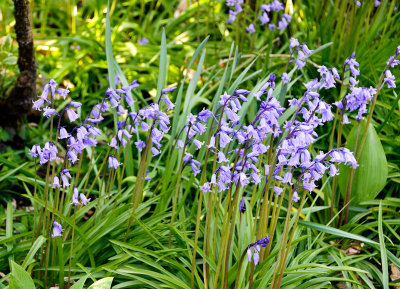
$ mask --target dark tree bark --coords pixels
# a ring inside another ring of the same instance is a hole
[[[30,11],[30,5],[29,0],[14,0],[14,14],[16,22],[15,27],[16,34],[19,47],[18,64],[20,74],[11,92],[8,96],[2,98],[0,102],[0,125],[11,127],[16,127],[19,119],[31,109],[32,105],[32,101],[36,96],[36,72],[37,66],[34,51],[34,45],[31,22]]]

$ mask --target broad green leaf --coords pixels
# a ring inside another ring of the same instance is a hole
[[[39,236],[34,243],[26,256],[22,265],[23,268],[26,268],[32,261],[36,253],[41,247],[46,240],[46,238],[42,236]]]
[[[369,124],[366,140],[359,160],[358,166],[355,172],[351,192],[352,205],[358,205],[360,202],[374,199],[377,195],[385,186],[388,174],[388,169],[386,156],[379,138],[372,124]],[[343,197],[346,192],[346,187],[350,174],[351,170],[350,166],[342,165],[340,166],[339,187]],[[357,136],[358,124],[352,128],[352,129],[347,138],[347,142],[346,147],[352,151],[354,151]],[[358,142],[358,148],[361,141],[362,135],[366,125],[365,122],[362,121],[359,133]]]
[[[88,276],[85,276],[81,278],[71,287],[69,288],[71,289],[82,289],[86,281]]]
[[[18,58],[15,56],[11,56],[9,57],[8,57],[3,60],[3,64],[6,65],[15,65],[17,62]]]
[[[28,273],[19,265],[12,261],[11,262],[11,268],[10,285],[10,289],[34,289],[36,288],[32,279]]]
[[[107,277],[97,281],[91,285],[88,289],[110,289],[112,284],[113,278],[114,277]]]

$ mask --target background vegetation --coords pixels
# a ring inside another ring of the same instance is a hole
[[[375,1],[363,1],[359,7],[355,1],[284,1],[285,11],[293,17],[286,30],[273,32],[257,24],[255,34],[246,33],[245,28],[257,18],[257,7],[264,1],[246,1],[246,11],[231,24],[227,24],[229,10],[224,1],[167,1],[139,0],[111,1],[99,0],[62,0],[31,1],[31,12],[38,69],[37,91],[41,92],[45,83],[52,79],[71,90],[67,100],[58,100],[61,109],[72,99],[82,102],[82,114],[86,115],[91,107],[102,99],[111,82],[109,75],[117,75],[117,81],[139,80],[140,88],[132,93],[139,104],[144,105],[155,101],[161,75],[162,85],[179,86],[170,96],[177,104],[167,144],[161,157],[149,165],[150,180],[143,188],[143,201],[137,209],[133,225],[129,227],[131,212],[130,199],[134,189],[140,162],[139,152],[134,147],[127,153],[127,169],[116,183],[111,184],[107,197],[101,197],[102,187],[96,176],[105,152],[96,147],[99,164],[87,158],[79,166],[81,178],[72,180],[77,187],[100,201],[77,209],[73,215],[69,201],[59,207],[56,215],[66,224],[75,224],[75,214],[78,221],[75,234],[68,226],[62,239],[63,247],[54,240],[49,266],[45,269],[40,257],[48,238],[35,233],[33,205],[45,206],[40,196],[34,200],[35,181],[40,192],[44,190],[46,173],[44,168],[35,175],[35,163],[27,156],[30,148],[49,139],[50,121],[33,111],[24,116],[17,127],[0,127],[0,273],[0,289],[9,285],[8,280],[34,277],[31,287],[9,287],[14,288],[39,288],[62,283],[64,279],[81,280],[81,289],[100,279],[108,288],[191,288],[192,250],[197,250],[194,288],[216,288],[203,279],[203,248],[204,222],[200,224],[199,245],[194,244],[200,185],[187,167],[182,172],[176,209],[172,214],[173,198],[178,177],[180,156],[172,151],[174,132],[181,128],[189,112],[198,113],[204,107],[212,108],[214,100],[225,91],[232,92],[238,87],[252,90],[272,73],[282,75],[289,57],[289,39],[295,37],[317,51],[308,59],[308,65],[294,74],[300,81],[293,83],[280,100],[285,106],[290,98],[303,95],[303,83],[318,76],[316,65],[334,66],[341,70],[344,62],[355,50],[361,73],[359,80],[365,86],[377,87],[382,72],[399,44],[400,14],[396,1],[382,1],[376,8]],[[397,88],[381,90],[372,119],[376,137],[363,157],[362,171],[356,174],[348,223],[339,222],[345,196],[337,194],[332,202],[332,181],[326,178],[313,193],[308,195],[294,237],[281,288],[386,288],[399,286],[400,226],[400,95]],[[15,36],[12,0],[0,2],[0,96],[9,93],[18,74],[16,63],[18,52]],[[251,195],[247,201],[248,209],[235,224],[237,230],[233,239],[232,260],[240,260],[243,250],[254,240],[250,233],[254,230],[244,222],[253,218]],[[253,288],[269,288],[275,260],[267,257],[256,269]],[[336,146],[337,128],[328,123],[319,133],[319,140],[312,153]],[[235,278],[239,279],[237,288],[249,288],[250,270],[240,272],[236,263],[232,262],[229,273],[229,288],[235,288]],[[114,125],[112,117],[106,122],[107,132],[98,142],[109,142]],[[339,100],[341,91],[339,86],[323,97],[331,103]],[[343,144],[350,145],[353,125],[343,127]],[[276,231],[282,231],[288,202],[285,198]],[[251,121],[258,110],[254,103],[248,106],[245,118]],[[221,230],[223,220],[216,217],[210,231]],[[211,254],[208,261],[213,272],[219,260]],[[203,218],[208,207],[205,202],[199,210]],[[143,36],[150,41],[146,46],[137,43]],[[278,255],[279,245],[276,241],[271,251]],[[228,200],[221,201],[221,211]],[[175,223],[168,222],[175,213]],[[107,11],[110,18],[107,29]],[[46,271],[48,281],[43,282]],[[392,72],[399,77],[398,69]],[[333,201],[334,211],[329,212]],[[343,169],[342,178],[348,174]]]

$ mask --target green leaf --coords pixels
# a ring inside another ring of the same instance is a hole
[[[380,246],[382,265],[382,271],[383,281],[382,279],[384,289],[389,289],[389,282],[388,275],[389,277],[388,269],[388,265],[386,249],[384,241],[383,228],[382,221],[383,223],[382,212],[382,203],[381,201],[379,207],[378,224],[378,228],[379,236]]]
[[[160,54],[160,61],[158,78],[157,87],[157,95],[156,100],[157,98],[157,101],[161,94],[161,90],[165,88],[166,79],[167,71],[167,49],[166,38],[165,29],[163,29],[162,36]]]
[[[379,245],[378,243],[365,237],[350,233],[349,233],[345,231],[330,227],[325,225],[299,220],[299,224],[303,225],[310,228],[326,233],[333,235],[340,236],[341,238],[345,238],[357,240],[361,242],[365,242],[366,243],[375,245]]]
[[[36,253],[41,247],[46,240],[46,238],[42,236],[39,236],[34,243],[26,256],[24,261],[22,265],[23,268],[26,268],[32,261]]]
[[[10,200],[7,204],[6,219],[6,238],[11,238],[13,235],[13,212],[12,203]],[[7,249],[7,252],[11,252],[13,248],[13,243],[11,242],[6,245]],[[11,257],[12,259],[12,256]]]
[[[107,7],[106,21],[105,36],[105,43],[106,55],[108,72],[109,82],[111,88],[115,88],[115,74],[116,70],[114,64],[114,59],[112,47],[111,33],[110,18],[109,12],[110,10],[110,6],[108,2]],[[117,117],[117,113],[114,109],[113,111],[114,127],[116,132],[118,129],[117,124],[118,120]]]
[[[15,65],[17,63],[17,59],[19,59],[15,56],[10,56],[8,57],[3,60],[3,64],[6,65]]]
[[[76,282],[72,287],[69,288],[71,289],[82,289],[88,277],[89,276],[85,276],[83,277]]]
[[[35,289],[35,286],[33,281],[29,274],[19,265],[12,261],[11,262],[11,268],[10,285],[10,289]]]
[[[379,138],[372,124],[369,124],[366,140],[359,160],[359,166],[355,171],[351,192],[352,206],[357,205],[363,201],[373,200],[377,195],[385,186],[388,174],[388,167],[385,153]],[[346,192],[346,188],[351,168],[345,165],[340,165],[340,174],[338,178],[339,182],[339,187],[343,197]],[[357,135],[358,125],[355,125],[352,129],[347,138],[347,142],[346,147],[352,151],[354,151]],[[366,123],[362,121],[359,133],[358,142],[358,148],[365,128]]]
[[[88,289],[110,289],[112,284],[113,278],[114,277],[108,277],[97,281],[91,285]]]
[[[18,171],[26,165],[28,163],[25,163],[21,165],[13,170],[12,170],[8,172],[4,175],[0,177],[0,182],[1,182],[7,178],[12,175],[15,175],[17,171]]]

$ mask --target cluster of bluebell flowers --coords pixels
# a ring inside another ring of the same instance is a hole
[[[266,247],[268,244],[270,240],[271,239],[267,236],[263,238],[259,240],[258,240],[254,243],[248,245],[247,250],[247,254],[248,260],[250,263],[253,258],[254,265],[257,265],[259,261],[259,256],[261,248],[262,247]]]
[[[162,91],[158,103],[153,103],[138,110],[134,110],[134,102],[131,95],[131,90],[139,86],[136,80],[129,85],[114,89],[110,88],[106,91],[102,101],[94,105],[86,119],[80,124],[75,126],[69,131],[61,124],[64,114],[71,124],[76,122],[80,117],[76,110],[81,107],[81,103],[71,100],[59,113],[54,107],[54,99],[56,92],[65,99],[69,94],[69,89],[59,88],[55,80],[51,80],[44,87],[43,92],[33,104],[33,108],[42,112],[44,117],[58,117],[56,138],[55,142],[49,141],[41,148],[39,144],[35,144],[28,153],[33,158],[39,158],[40,165],[61,160],[63,165],[60,171],[52,177],[53,181],[52,188],[63,189],[70,187],[71,176],[68,162],[73,165],[79,160],[79,156],[88,147],[95,147],[97,143],[97,137],[103,133],[96,125],[104,120],[104,114],[114,109],[119,116],[125,120],[118,122],[118,129],[115,135],[111,139],[109,146],[114,149],[114,153],[108,155],[108,169],[117,169],[121,164],[114,154],[121,147],[125,147],[131,139],[132,135],[140,130],[145,131],[150,131],[151,149],[153,156],[160,154],[161,142],[165,133],[169,131],[170,121],[166,113],[160,110],[161,102],[165,103],[168,110],[174,109],[174,105],[168,97],[168,93],[176,88],[167,88]],[[79,192],[77,187],[74,187],[71,199],[71,205],[86,205],[92,200],[84,194]],[[54,221],[52,237],[61,236],[63,230],[60,223]],[[139,139],[135,144],[139,151],[146,147],[146,142]],[[57,150],[57,146],[62,139],[66,140],[62,151]]]
[[[292,15],[284,13],[278,15],[278,23],[271,23],[271,19],[275,19],[273,14],[279,13],[284,10],[284,6],[279,0],[274,0],[270,3],[262,4],[258,7],[260,24],[261,26],[268,25],[269,30],[273,31],[278,30],[282,31],[288,26],[292,19]],[[236,20],[236,16],[244,10],[242,6],[245,2],[242,0],[226,0],[226,4],[229,8],[229,17],[227,21],[228,25],[232,23]],[[247,28],[246,26],[246,31],[251,34],[256,32],[255,24],[251,23]]]

